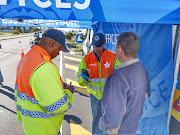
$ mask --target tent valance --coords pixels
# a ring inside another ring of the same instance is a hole
[[[0,0],[0,18],[9,18],[32,19],[39,19],[62,20],[72,20],[87,21],[110,22],[117,22],[138,23],[153,23],[176,24],[180,24],[180,1],[176,0],[112,0],[114,1],[108,0],[52,0]]]

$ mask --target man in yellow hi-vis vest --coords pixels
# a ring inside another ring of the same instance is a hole
[[[78,71],[78,81],[79,85],[84,86],[86,86],[89,93],[90,93],[91,105],[93,118],[92,127],[92,134],[102,134],[102,131],[99,130],[98,125],[99,120],[102,115],[101,108],[101,100],[103,93],[104,86],[106,81],[106,78],[112,73],[114,69],[120,65],[120,61],[116,58],[116,55],[112,52],[103,47],[105,46],[105,38],[104,34],[100,33],[97,33],[93,36],[92,43],[94,50],[89,53],[85,56],[83,58],[80,63]],[[87,70],[88,72],[86,73],[85,71]]]
[[[16,79],[15,90],[15,100],[17,111],[17,120],[22,122],[24,131],[26,135],[55,135],[59,134],[60,127],[65,114],[63,113],[70,108],[73,102],[73,98],[72,94],[74,90],[73,86],[71,85],[65,88],[60,76],[59,71],[55,64],[52,63],[51,59],[55,58],[59,53],[60,50],[67,50],[65,43],[65,35],[61,32],[57,30],[53,29],[49,29],[43,33],[42,38],[39,45],[34,45],[30,51],[22,58],[17,67]]]

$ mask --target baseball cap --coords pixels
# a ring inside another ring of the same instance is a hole
[[[56,29],[48,29],[50,30],[46,30],[42,35],[42,37],[45,36],[50,38],[58,42],[64,46],[63,50],[62,51],[66,52],[70,52],[68,48],[67,50],[67,45],[65,43],[65,37],[64,33]]]
[[[91,45],[93,45],[97,47],[101,47],[105,42],[105,37],[103,33],[95,33],[97,34],[93,34],[95,35],[93,36]]]

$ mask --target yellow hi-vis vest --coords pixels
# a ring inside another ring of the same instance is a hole
[[[17,67],[16,79],[15,90],[15,100],[17,112],[17,120],[22,122],[24,131],[26,135],[57,135],[60,129],[61,124],[64,117],[64,112],[70,108],[73,102],[72,93],[68,90],[63,88],[63,83],[62,83],[58,69],[51,61],[49,54],[42,48],[40,46],[34,45],[32,49],[22,58]]]

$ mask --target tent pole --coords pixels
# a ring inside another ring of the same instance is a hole
[[[175,34],[174,38],[173,51],[173,63],[175,60],[176,51],[177,45],[176,47],[178,39],[179,25],[177,25]]]
[[[87,51],[88,54],[90,52],[91,42],[91,29],[89,29],[88,34],[88,38],[87,36],[88,40]]]
[[[87,41],[86,45],[87,49],[87,53],[89,53],[89,48],[90,44],[89,35],[90,37],[89,33],[90,35],[90,29],[87,29]]]
[[[180,58],[180,41],[179,43],[177,56],[175,69],[174,74],[174,80],[173,87],[172,91],[169,105],[168,119],[167,123],[168,121],[167,125],[168,135],[169,133],[169,126],[171,117],[172,107],[174,97],[174,93],[176,88],[177,83],[177,79],[179,70]],[[178,43],[178,39],[177,42],[175,43]],[[176,33],[177,34],[180,32]]]

